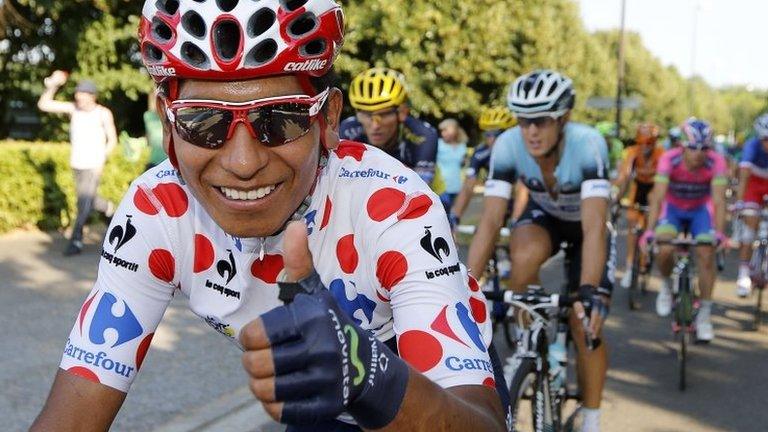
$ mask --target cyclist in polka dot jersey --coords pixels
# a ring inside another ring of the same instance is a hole
[[[199,14],[197,1],[146,2],[140,32],[145,65],[157,83],[169,160],[143,174],[130,185],[104,239],[97,280],[81,308],[64,347],[61,365],[49,399],[31,430],[106,430],[116,415],[148,351],[154,332],[174,294],[188,296],[191,310],[244,351],[243,361],[252,391],[273,418],[287,424],[290,431],[348,431],[364,429],[417,430],[459,429],[504,430],[505,395],[483,296],[458,259],[445,214],[438,198],[417,174],[376,147],[337,138],[342,98],[330,79],[329,69],[343,37],[341,7],[330,1],[309,1],[318,24],[269,62],[252,63],[246,58],[236,70],[237,56],[266,55],[267,51],[232,53],[227,45],[243,33],[236,29],[252,21],[252,6]],[[195,31],[194,23],[184,19],[195,15],[215,27],[210,44],[197,47],[205,61],[161,38],[176,21],[171,33]],[[292,4],[275,3],[273,12],[280,26],[290,26],[298,12],[282,10]],[[324,50],[313,59],[302,60],[314,38],[322,39]],[[260,47],[258,37],[235,46]],[[283,296],[299,286],[296,296]],[[427,410],[421,402],[432,401]]]

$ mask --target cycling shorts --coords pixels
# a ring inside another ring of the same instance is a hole
[[[641,206],[648,206],[648,197],[655,183],[646,183],[635,181],[633,181],[631,187],[629,197],[631,203],[640,205]]]
[[[534,200],[529,200],[524,211],[520,217],[512,226],[512,230],[527,225],[536,225],[544,229],[549,236],[551,244],[551,256],[555,255],[562,249],[565,253],[565,274],[568,292],[572,294],[578,292],[581,275],[581,264],[583,233],[580,221],[567,221],[557,218],[546,212]],[[605,269],[601,278],[600,286],[612,291],[614,282],[613,273],[615,266],[615,236],[609,234],[607,238],[608,244]]]
[[[713,209],[711,203],[707,203],[689,210],[683,210],[668,202],[664,202],[661,215],[655,230],[656,235],[671,235],[676,236],[681,233],[690,233],[695,240],[701,242],[715,242],[713,223]]]
[[[748,178],[743,200],[747,208],[754,209],[759,209],[763,203],[763,196],[768,195],[768,179],[760,177],[751,174]]]

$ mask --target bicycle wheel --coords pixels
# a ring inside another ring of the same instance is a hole
[[[689,336],[690,334],[687,329],[683,329],[680,335],[680,349],[678,361],[679,365],[679,391],[685,391],[686,387],[686,375],[687,353],[687,348]]]
[[[757,270],[758,277],[752,277],[754,287],[757,291],[756,300],[756,304],[753,322],[753,330],[757,331],[760,327],[762,318],[762,297],[768,275],[768,256],[765,246],[761,245],[753,253],[757,255],[755,261],[760,264]]]
[[[532,431],[539,432],[560,430],[559,418],[560,407],[554,407],[548,379],[545,372],[537,371],[535,359],[525,358],[520,363],[515,371],[510,384],[510,401],[512,412],[512,430],[517,432],[524,431]],[[530,409],[525,408],[526,403],[530,403]],[[525,414],[530,413],[530,418]]]

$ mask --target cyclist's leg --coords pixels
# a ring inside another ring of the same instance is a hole
[[[662,204],[662,211],[655,229],[655,235],[657,239],[664,240],[669,240],[677,237],[678,233],[682,232],[682,221],[680,217],[680,211],[670,204],[666,202]],[[674,247],[669,245],[661,245],[656,256],[656,261],[659,271],[664,278],[669,278],[671,274],[674,263],[673,258]]]
[[[711,300],[716,275],[715,256],[715,241],[712,211],[712,206],[710,202],[692,211],[692,216],[690,227],[691,236],[699,242],[708,242],[708,245],[700,245],[696,247],[697,263],[697,270],[699,274],[699,288],[702,300]]]
[[[534,201],[530,200],[525,210],[513,227],[510,239],[510,256],[512,267],[510,282],[511,289],[518,292],[524,291],[529,284],[539,284],[539,272],[541,265],[554,253],[553,241],[548,228],[553,225],[551,217],[540,208]]]
[[[628,229],[626,239],[626,246],[627,250],[625,264],[625,268],[628,272],[632,267],[635,253],[637,237],[634,231],[634,228],[642,224],[643,220],[642,215],[639,211],[633,209],[629,209],[626,214]]]
[[[585,408],[592,409],[599,409],[606,377],[607,365],[607,352],[605,340],[594,350],[589,350],[586,345],[585,335],[581,320],[572,312],[569,317],[569,324],[571,332],[577,351],[577,362],[578,380],[582,395],[582,401]],[[572,223],[559,221],[556,232],[560,239],[567,242],[569,246],[566,250],[567,257],[570,268],[566,270],[569,280],[569,286],[570,294],[577,294],[580,280],[583,236],[580,223]],[[600,284],[609,283],[607,269]],[[610,247],[607,251],[606,269],[609,267],[608,262],[611,252]]]

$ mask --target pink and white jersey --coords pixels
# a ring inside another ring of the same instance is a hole
[[[462,385],[495,385],[488,350],[492,333],[484,297],[459,261],[442,204],[417,174],[376,148],[345,140],[328,158],[304,216],[309,232],[309,243],[316,269],[345,312],[384,342],[396,336],[399,355],[415,368],[443,387]],[[261,314],[281,304],[276,283],[283,269],[282,235],[266,238],[237,238],[226,234],[209,216],[168,161],[148,171],[134,181],[122,201],[105,238],[96,283],[81,308],[65,346],[61,369],[127,392],[146,355],[154,333],[172,296],[178,291],[189,298],[190,308],[213,328],[237,344],[240,329]]]
[[[727,164],[723,156],[713,150],[707,150],[704,165],[691,172],[685,165],[683,158],[684,147],[678,147],[667,151],[660,158],[655,179],[656,182],[669,184],[668,191],[665,198],[667,202],[682,210],[690,210],[708,203],[711,199],[711,185],[723,185],[727,183]]]

